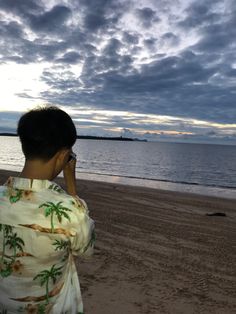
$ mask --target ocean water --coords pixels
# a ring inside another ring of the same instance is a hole
[[[77,177],[84,179],[88,179],[145,186],[175,190],[182,190],[204,194],[209,194],[209,191],[215,191],[216,195],[236,195],[236,146],[201,144],[164,143],[156,142],[129,142],[102,140],[77,140],[74,150],[78,157],[77,168]],[[17,137],[0,137],[0,169],[19,170],[23,167],[24,160],[19,141]]]

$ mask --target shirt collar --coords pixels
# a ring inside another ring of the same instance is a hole
[[[6,184],[9,188],[10,187],[18,189],[27,190],[36,191],[49,188],[50,185],[52,185],[52,182],[48,180],[31,179],[18,177],[11,177],[7,180]]]

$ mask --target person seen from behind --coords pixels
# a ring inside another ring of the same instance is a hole
[[[84,313],[79,281],[74,262],[73,256],[92,254],[95,239],[94,222],[90,217],[86,203],[77,196],[75,171],[76,161],[72,148],[76,140],[76,131],[73,121],[67,113],[56,107],[41,107],[27,112],[20,118],[17,129],[25,159],[24,167],[18,177],[10,177],[4,185],[0,187],[0,313],[48,313],[57,314],[64,313],[73,314]],[[63,170],[66,191],[53,181]]]

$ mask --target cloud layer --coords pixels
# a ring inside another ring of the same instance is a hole
[[[226,136],[222,129],[226,130],[233,139],[235,135],[236,107],[235,103],[236,97],[235,87],[236,79],[236,12],[233,0],[178,1],[150,0],[138,1],[112,0],[70,1],[2,0],[0,4],[0,65],[13,64],[42,64],[42,70],[38,79],[44,86],[35,98],[27,87],[16,95],[25,99],[34,98],[39,101],[75,108],[85,107],[93,110],[93,120],[96,110],[123,111],[133,113],[137,123],[129,123],[121,113],[119,124],[114,122],[110,116],[111,127],[141,129],[145,132],[169,129],[184,133],[192,132],[193,136],[199,136],[200,132],[191,121],[205,121],[209,124],[205,126],[208,137]],[[141,123],[135,114],[177,117],[179,122],[170,124]]]

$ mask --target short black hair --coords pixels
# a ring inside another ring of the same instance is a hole
[[[35,159],[41,159],[46,161],[50,159],[60,150],[64,148],[71,148],[75,143],[77,136],[75,126],[70,116],[64,111],[55,106],[44,106],[31,110],[23,115],[21,117],[18,123],[17,132],[21,142],[23,152],[26,158],[30,160]]]

